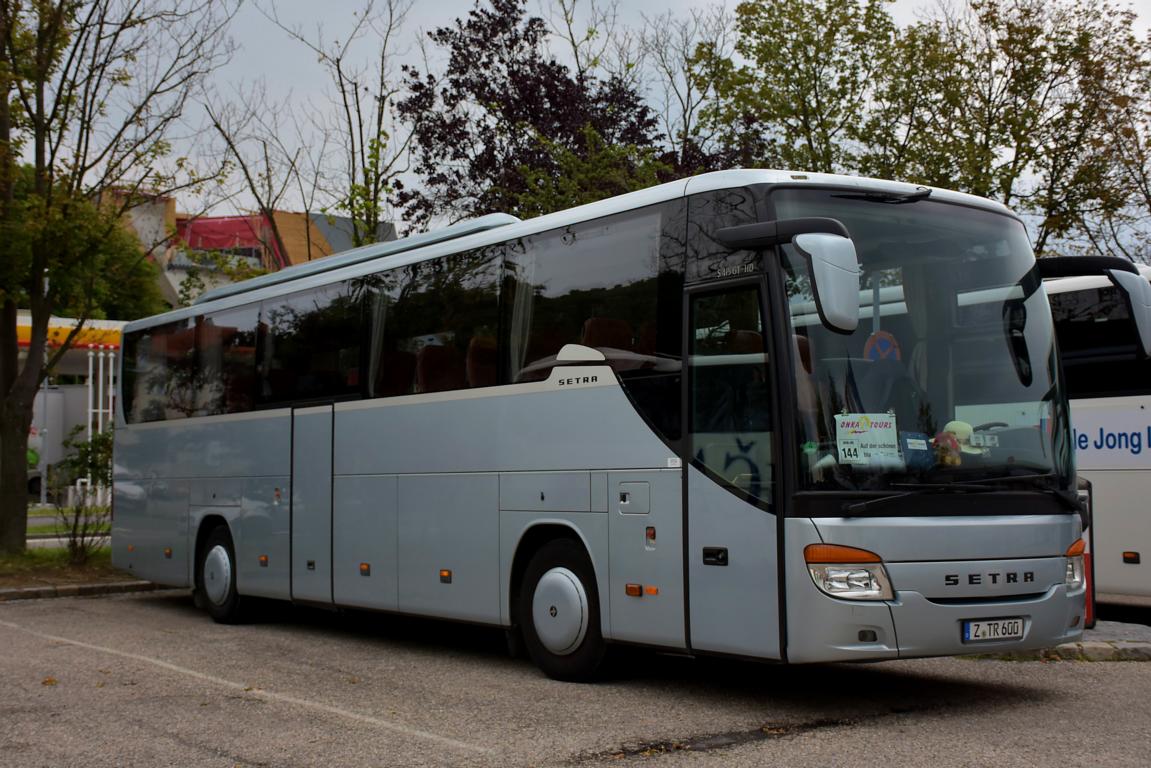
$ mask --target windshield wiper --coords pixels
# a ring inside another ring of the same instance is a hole
[[[1053,496],[1070,511],[1076,511],[1083,515],[1084,511],[1076,491],[1065,491],[1046,484],[1041,481],[1056,479],[1055,473],[1035,473],[1028,474],[1000,476],[969,481],[959,481],[960,484],[972,483],[977,484],[985,484],[992,483],[1004,485],[1015,483],[1021,483],[1028,486],[1032,489]]]
[[[987,492],[1000,490],[997,486],[981,485],[974,483],[894,483],[889,486],[895,488],[907,488],[911,490],[862,501],[847,503],[843,505],[842,510],[847,513],[856,514],[891,501],[909,497],[939,493],[954,493],[958,494]]]
[[[1064,492],[1052,487],[1039,485],[1034,481],[1054,478],[1054,473],[1040,474],[1012,475],[943,483],[890,483],[890,488],[906,488],[906,491],[872,499],[844,504],[842,508],[845,513],[858,514],[872,508],[898,499],[935,493],[982,493],[1003,490],[1005,485],[1020,481],[1028,481],[1029,489],[1053,496],[1070,511],[1075,511],[1083,514],[1083,510],[1077,494]]]

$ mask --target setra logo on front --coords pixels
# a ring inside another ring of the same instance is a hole
[[[996,585],[1001,584],[1032,583],[1036,580],[1034,572],[1028,571],[1021,572],[995,572],[966,574],[966,585]],[[945,586],[959,586],[961,582],[961,574],[948,574],[944,576]]]

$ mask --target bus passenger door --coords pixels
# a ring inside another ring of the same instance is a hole
[[[777,474],[773,432],[779,421],[773,411],[768,328],[764,320],[762,283],[759,277],[689,290],[687,297],[688,337],[685,344],[689,370],[685,385],[687,426],[687,556],[690,644],[692,649],[765,658],[780,658],[778,551],[777,519],[772,497]]]
[[[332,493],[333,405],[293,409],[291,501],[291,592],[293,600],[332,603]]]

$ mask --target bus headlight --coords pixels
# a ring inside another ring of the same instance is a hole
[[[1085,575],[1084,554],[1086,546],[1084,540],[1080,539],[1069,547],[1066,553],[1067,559],[1065,577],[1065,584],[1069,592],[1077,591],[1085,585]]]
[[[841,545],[814,544],[805,548],[804,554],[808,569],[816,587],[829,596],[843,599],[860,600],[893,600],[893,592],[887,572],[879,556],[869,551]]]

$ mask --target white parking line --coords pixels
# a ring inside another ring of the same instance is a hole
[[[324,712],[355,721],[371,725],[403,735],[440,744],[457,750],[480,754],[492,754],[492,750],[415,728],[322,703],[262,689],[254,689],[247,685],[182,667],[162,660],[41,632],[7,621],[0,621],[0,626],[24,632],[39,638],[116,656],[151,665],[196,679],[247,693],[256,697]]]

